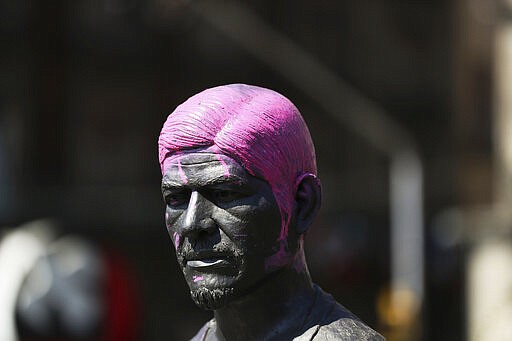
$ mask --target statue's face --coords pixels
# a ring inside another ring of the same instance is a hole
[[[234,160],[224,155],[200,153],[192,153],[176,157],[166,163],[162,183],[162,191],[166,204],[166,224],[172,240],[176,248],[177,259],[196,303],[206,309],[217,309],[250,291],[273,270],[266,267],[266,261],[278,251],[281,217],[270,186],[267,182],[252,176]]]

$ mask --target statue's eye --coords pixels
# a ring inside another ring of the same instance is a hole
[[[183,192],[175,192],[165,195],[165,201],[168,206],[173,207],[179,207],[187,204],[189,200],[189,193]]]
[[[218,203],[228,203],[238,199],[242,197],[242,193],[238,192],[239,191],[229,190],[220,189],[218,190],[213,191],[213,199]]]

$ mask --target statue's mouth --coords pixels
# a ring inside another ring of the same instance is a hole
[[[229,254],[225,252],[221,252],[209,250],[209,251],[194,252],[186,254],[183,259],[183,263],[184,267],[194,270],[199,271],[206,271],[216,269],[228,268],[233,267],[234,263],[233,257]]]
[[[191,268],[197,269],[206,268],[229,265],[229,262],[224,258],[206,258],[204,259],[200,259],[188,260],[186,263],[187,266]]]

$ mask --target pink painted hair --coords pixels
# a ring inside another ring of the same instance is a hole
[[[193,96],[177,107],[173,113],[169,115],[162,129],[158,142],[160,167],[164,174],[164,161],[169,157],[192,150],[200,152],[206,149],[229,156],[240,164],[252,175],[263,179],[269,183],[280,210],[282,221],[280,240],[286,239],[290,218],[298,183],[307,173],[316,177],[317,170],[314,147],[309,131],[299,111],[289,99],[274,91],[260,87],[241,84],[231,84],[207,89]]]

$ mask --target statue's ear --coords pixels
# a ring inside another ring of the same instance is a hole
[[[321,202],[321,185],[319,180],[314,174],[305,174],[298,179],[297,189],[295,198],[296,204],[296,227],[298,234],[302,234],[306,232],[316,216],[320,208]]]

